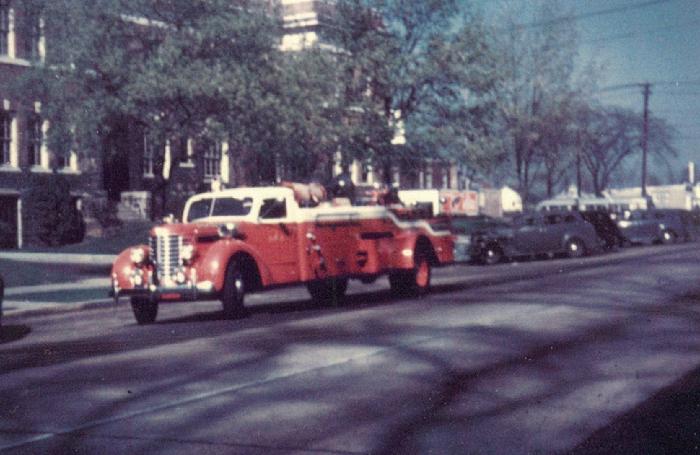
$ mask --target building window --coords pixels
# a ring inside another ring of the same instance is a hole
[[[40,61],[41,22],[38,14],[34,13],[28,12],[24,18],[23,55],[27,60],[36,61]]]
[[[425,176],[425,186],[423,187],[431,189],[433,188],[433,170],[432,165],[433,164],[429,163],[426,165]]]
[[[0,55],[9,55],[9,46],[10,24],[10,13],[9,0],[0,0]]]
[[[203,162],[204,176],[205,180],[208,180],[219,177],[221,172],[221,146],[217,143],[212,144],[208,144],[204,151]]]
[[[144,136],[143,141],[143,175],[146,177],[154,177],[154,145],[150,142],[146,136]]]
[[[43,140],[42,129],[42,123],[41,118],[37,115],[32,115],[27,120],[26,142],[27,146],[27,155],[29,159],[29,164],[32,166],[42,166],[41,153]]]
[[[11,125],[12,121],[11,115],[5,111],[0,111],[0,142],[1,160],[0,165],[12,165],[11,155],[12,133]]]
[[[66,169],[70,167],[70,154],[68,153],[57,153],[56,156],[56,167],[59,169]]]

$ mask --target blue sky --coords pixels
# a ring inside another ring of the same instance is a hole
[[[599,87],[649,82],[653,84],[649,105],[652,114],[666,119],[679,131],[674,144],[679,152],[675,175],[679,174],[689,159],[700,165],[700,0],[559,0],[566,10],[571,10],[575,16],[580,38],[580,59],[584,62],[594,58],[602,65]],[[641,88],[632,88],[604,91],[599,94],[601,101],[634,109],[641,112],[643,104]],[[534,3],[526,0],[516,0],[515,4],[521,3],[525,19]],[[495,2],[487,0],[481,0],[482,4],[487,12]],[[663,173],[659,172],[659,177],[664,177]]]

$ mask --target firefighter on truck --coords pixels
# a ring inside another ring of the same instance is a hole
[[[320,303],[342,301],[350,278],[367,283],[387,274],[392,291],[400,295],[418,295],[429,291],[432,267],[454,262],[454,240],[450,232],[435,232],[425,220],[402,220],[387,206],[351,206],[348,197],[327,200],[322,186],[284,183],[279,186],[238,188],[195,195],[186,202],[181,223],[172,222],[153,227],[147,244],[131,247],[119,254],[112,267],[110,294],[118,301],[120,297],[128,297],[136,320],[140,325],[155,322],[159,304],[172,301],[221,300],[225,318],[245,317],[244,295],[248,293],[283,286],[305,284],[313,300]]]

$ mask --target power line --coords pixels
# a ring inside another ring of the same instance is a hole
[[[619,40],[627,39],[663,31],[676,30],[693,26],[700,24],[700,20],[691,21],[670,26],[660,27],[636,31],[614,35],[588,40],[581,41],[581,44],[586,45],[609,42]]]
[[[659,4],[666,3],[675,0],[649,0],[643,2],[617,7],[574,15],[564,16],[546,20],[525,24],[516,24],[515,28],[534,28],[572,21],[576,21],[604,15],[615,14],[640,9]]]
[[[606,87],[599,89],[598,92],[614,91],[632,88],[643,88],[647,85],[674,86],[674,87],[687,86],[700,86],[700,80],[695,81],[662,81],[642,82],[619,84]]]

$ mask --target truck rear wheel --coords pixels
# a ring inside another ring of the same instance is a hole
[[[234,259],[229,265],[227,269],[221,300],[223,309],[225,319],[239,319],[248,316],[244,306],[245,283],[243,271],[240,262]]]
[[[156,320],[158,309],[158,302],[154,301],[147,297],[139,297],[133,296],[130,300],[134,317],[139,325],[152,324]]]
[[[430,287],[431,275],[431,266],[427,254],[418,251],[415,256],[414,265],[413,269],[409,270],[403,270],[394,272],[389,275],[390,286],[393,293],[400,296],[419,296],[427,293]]]
[[[342,302],[345,296],[348,284],[348,278],[328,278],[326,279],[311,281],[307,283],[307,288],[309,293],[314,301],[319,304],[337,304]]]

